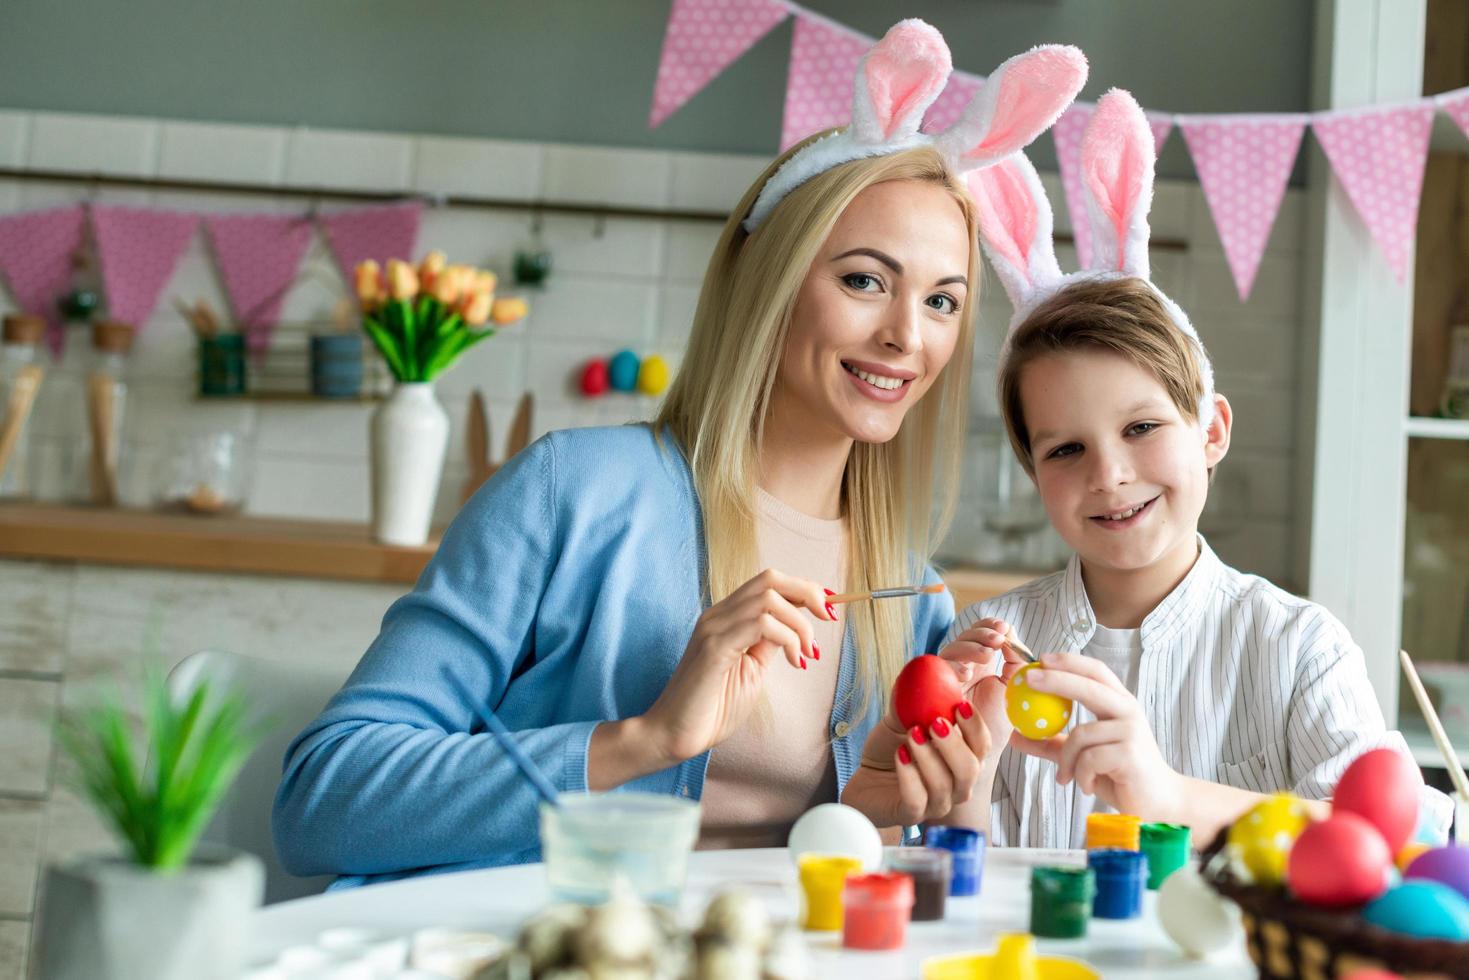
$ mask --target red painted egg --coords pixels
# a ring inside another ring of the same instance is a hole
[[[1387,888],[1391,854],[1381,835],[1368,821],[1353,813],[1339,812],[1306,828],[1295,841],[1288,858],[1287,879],[1291,891],[1302,900],[1318,906],[1341,907],[1362,904],[1380,895]]]
[[[605,360],[598,359],[588,362],[581,375],[580,382],[580,388],[583,394],[588,397],[596,397],[602,395],[608,390],[610,382],[608,366]]]
[[[965,699],[956,671],[949,663],[936,655],[926,654],[910,660],[897,677],[893,691],[893,707],[899,721],[906,729],[920,724],[925,731],[940,717],[952,719],[956,705]]]
[[[1338,783],[1332,800],[1333,812],[1350,812],[1362,817],[1376,827],[1394,855],[1399,852],[1415,831],[1419,814],[1419,796],[1422,780],[1419,770],[1406,756],[1394,750],[1383,748],[1366,752],[1351,763]]]

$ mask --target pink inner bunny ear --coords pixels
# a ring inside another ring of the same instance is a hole
[[[916,131],[923,112],[941,93],[952,70],[951,54],[940,33],[922,20],[909,19],[897,23],[866,55],[862,69],[872,117],[878,132],[869,136],[890,140],[900,129],[907,128]],[[860,105],[853,118],[861,118]]]
[[[976,141],[964,150],[965,160],[986,160],[1004,157],[1022,148],[1054,122],[1084,84],[1087,76],[1087,62],[1078,48],[1061,45],[1046,45],[1009,59],[990,76],[976,101],[988,118],[981,132],[973,134]]]
[[[1135,241],[1138,222],[1145,221],[1150,206],[1156,154],[1154,139],[1145,113],[1129,93],[1114,88],[1100,99],[1083,137],[1080,163],[1083,183],[1117,242],[1115,271],[1131,271],[1144,256],[1128,253],[1129,244],[1136,248],[1146,248],[1146,228],[1142,233],[1141,241]]]
[[[968,173],[968,184],[978,212],[981,234],[994,259],[1008,265],[1028,284],[1029,253],[1034,243],[1038,220],[1037,209],[1019,165],[1013,157],[991,167]]]

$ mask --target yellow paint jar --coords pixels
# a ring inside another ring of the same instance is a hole
[[[1139,817],[1126,814],[1093,813],[1087,816],[1086,845],[1087,850],[1100,849],[1118,849],[1134,851],[1140,850],[1141,821]]]
[[[843,926],[843,890],[847,877],[862,873],[862,862],[854,857],[835,855],[805,854],[799,860],[799,875],[803,896],[802,928],[811,931],[840,931]]]

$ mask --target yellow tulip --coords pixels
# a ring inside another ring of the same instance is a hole
[[[463,304],[461,315],[466,323],[473,326],[483,326],[490,317],[492,308],[493,298],[491,293],[481,291],[472,293],[467,303]]]
[[[407,262],[397,259],[390,259],[387,268],[387,276],[390,293],[393,299],[401,301],[410,300],[417,294],[419,287],[418,277],[413,267]]]
[[[504,326],[515,322],[525,317],[528,312],[528,306],[525,300],[517,297],[496,299],[493,303],[491,317],[497,325]]]
[[[497,277],[493,272],[485,270],[478,270],[475,275],[475,289],[489,294],[493,294],[496,288],[497,282]]]
[[[440,250],[433,250],[422,259],[419,269],[419,278],[421,289],[427,292],[432,292],[437,278],[446,266],[446,256]]]
[[[447,306],[453,306],[459,299],[465,290],[466,271],[472,272],[468,267],[460,265],[452,265],[445,268],[437,277],[432,293],[435,299]]]
[[[369,259],[358,264],[355,270],[355,292],[364,310],[372,310],[383,300],[385,291],[380,268],[376,261]]]

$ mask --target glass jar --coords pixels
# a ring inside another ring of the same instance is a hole
[[[119,473],[123,455],[123,429],[127,400],[126,359],[133,341],[133,326],[118,321],[102,320],[93,324],[90,363],[72,393],[72,402],[63,406],[63,497],[66,501],[111,506],[118,502]]]
[[[40,360],[39,347],[47,326],[43,317],[27,314],[13,314],[5,317],[0,342],[0,499],[25,499],[33,494],[30,435],[35,404],[45,372]]]

